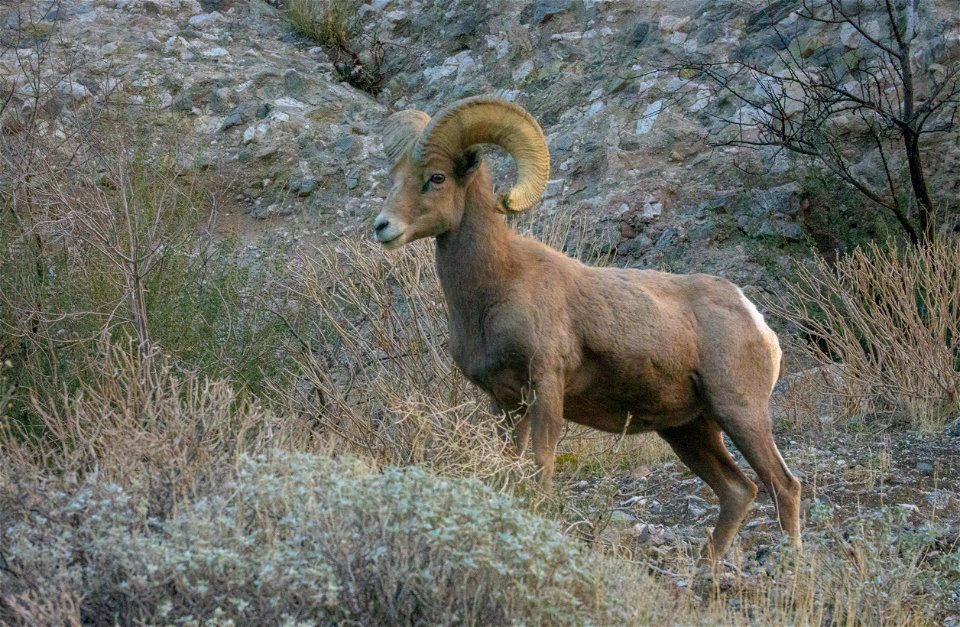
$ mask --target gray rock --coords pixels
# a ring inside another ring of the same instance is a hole
[[[638,47],[644,45],[649,35],[651,29],[649,22],[638,22],[630,31],[626,42],[630,45]]]
[[[532,22],[538,25],[547,21],[555,16],[569,11],[572,7],[572,0],[539,0],[533,4],[533,13]]]
[[[800,241],[803,237],[803,231],[802,227],[792,222],[779,218],[771,218],[763,221],[758,230],[758,234],[764,236],[782,238],[791,241]]]
[[[266,207],[260,206],[255,206],[249,211],[249,215],[255,219],[262,220],[272,217],[283,217],[292,215],[294,209],[292,205],[284,205],[279,203],[275,203]]]
[[[217,59],[222,58],[229,57],[229,51],[222,47],[217,46],[203,51],[201,53],[202,56],[209,58]]]
[[[348,190],[356,189],[359,185],[359,174],[357,170],[353,170],[348,172],[345,180],[345,184]]]
[[[713,23],[709,23],[705,27],[698,30],[696,37],[697,43],[701,46],[706,46],[714,42],[719,37],[721,30],[717,24]]]
[[[690,227],[687,233],[688,238],[692,241],[706,241],[712,239],[716,233],[718,221],[713,218],[705,219],[701,222],[697,223]]]
[[[573,146],[575,142],[575,137],[570,134],[563,134],[554,138],[551,144],[551,152],[558,151],[569,151]]]
[[[247,101],[234,108],[225,118],[220,128],[221,131],[250,122],[254,119],[258,107],[258,103],[251,101]]]
[[[723,195],[703,202],[690,208],[681,210],[681,214],[692,216],[700,216],[707,213],[716,212],[726,207],[730,200],[729,196]]]
[[[753,194],[753,201],[752,214],[761,216],[774,214],[792,216],[800,211],[801,189],[797,183],[789,183],[776,187],[758,191]]]
[[[275,144],[271,144],[262,147],[255,152],[255,158],[262,160],[266,160],[276,155],[280,148]]]
[[[479,23],[478,17],[476,13],[472,11],[468,11],[461,16],[448,31],[447,35],[454,39],[466,37],[476,34]]]
[[[925,500],[938,509],[946,509],[956,498],[955,494],[952,491],[944,489],[937,489],[925,494]]]
[[[290,96],[297,97],[301,97],[307,88],[307,82],[303,75],[298,72],[294,69],[290,69],[283,74],[284,85],[287,92]]]
[[[927,476],[932,476],[934,469],[933,465],[929,463],[925,462],[918,462],[916,465],[916,470],[921,474]]]
[[[299,183],[297,190],[297,194],[300,196],[307,196],[311,194],[317,186],[317,182],[314,178],[310,177],[304,177]]]
[[[188,21],[189,25],[198,28],[204,28],[212,25],[216,22],[221,20],[224,18],[219,12],[215,11],[210,13],[197,15],[190,17]]]
[[[658,202],[649,202],[645,203],[641,214],[643,219],[648,221],[660,216],[662,213],[662,203]]]
[[[692,19],[688,16],[682,16],[664,15],[660,17],[658,25],[659,30],[663,33],[670,34],[680,31],[685,32]]]
[[[161,12],[161,8],[159,4],[152,0],[146,0],[140,4],[145,14],[152,16],[159,16]]]
[[[776,0],[759,9],[753,13],[747,18],[746,29],[748,33],[754,33],[770,27],[776,24],[787,17],[791,12],[799,8],[799,3],[795,0]]]
[[[83,85],[80,82],[72,80],[69,78],[56,84],[56,91],[62,96],[70,100],[77,102],[83,101],[89,99],[93,94]]]
[[[689,514],[695,517],[699,517],[702,516],[708,512],[710,507],[707,501],[695,495],[689,495],[687,498],[687,510]]]
[[[946,432],[948,436],[953,437],[960,437],[960,416],[958,416],[947,428]]]
[[[337,153],[343,155],[347,155],[357,148],[357,141],[350,135],[340,135],[335,142],[334,147]]]
[[[665,251],[672,247],[678,235],[677,229],[669,228],[664,231],[658,239],[655,245],[655,248],[660,251]]]

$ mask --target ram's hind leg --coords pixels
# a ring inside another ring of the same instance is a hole
[[[720,510],[715,528],[703,550],[702,559],[714,563],[727,551],[742,523],[757,492],[757,488],[738,467],[723,443],[721,431],[717,425],[705,417],[700,417],[683,426],[657,432],[670,444],[684,464],[708,484],[719,498]]]
[[[733,408],[716,407],[717,420],[737,448],[744,456],[765,486],[775,504],[781,529],[799,548],[800,542],[800,521],[799,517],[801,490],[800,482],[791,474],[774,440],[771,421],[766,407],[753,409],[739,407]]]

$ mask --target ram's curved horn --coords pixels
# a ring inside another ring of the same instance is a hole
[[[412,147],[430,121],[430,116],[419,110],[404,110],[393,114],[387,119],[383,136],[384,151],[390,163],[391,167],[397,164],[401,159]]]
[[[521,212],[533,206],[543,195],[549,175],[549,151],[541,128],[529,113],[517,105],[492,96],[478,96],[457,101],[436,114],[424,130],[413,150],[413,160],[423,166],[435,155],[454,159],[471,146],[484,143],[497,145],[503,148],[513,157],[518,169],[517,183],[506,194],[498,195],[497,204],[499,211],[506,213]]]

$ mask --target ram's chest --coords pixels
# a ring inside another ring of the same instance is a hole
[[[468,379],[486,391],[493,394],[508,381],[525,379],[530,366],[531,352],[512,329],[506,329],[498,325],[487,326],[481,329],[476,325],[467,326],[462,321],[458,323],[451,320],[450,337],[450,344],[454,361]]]
[[[486,388],[484,384],[489,379],[493,361],[490,350],[485,341],[474,333],[465,332],[459,325],[452,325],[451,331],[450,344],[454,361],[467,378],[476,385]]]

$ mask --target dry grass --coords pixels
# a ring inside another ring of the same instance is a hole
[[[465,380],[446,351],[446,320],[431,252],[426,242],[413,245],[396,254],[385,255],[375,244],[363,239],[344,238],[310,256],[303,257],[289,287],[307,321],[300,335],[303,345],[311,348],[299,354],[300,382],[296,395],[290,395],[293,412],[313,419],[320,431],[339,440],[345,448],[385,464],[423,464],[442,472],[479,477],[491,482],[512,483],[533,473],[530,463],[513,459],[505,452],[506,442],[497,434],[501,417],[489,415],[486,398]]]
[[[151,512],[171,512],[178,502],[191,499],[204,481],[233,468],[242,455],[253,455],[275,448],[310,448],[324,450],[304,423],[286,417],[280,418],[224,381],[213,381],[176,370],[173,360],[156,349],[144,355],[132,340],[124,345],[111,344],[106,336],[99,344],[99,354],[89,355],[88,378],[78,390],[51,397],[32,395],[34,422],[6,420],[0,428],[0,484],[43,481],[45,476],[65,477],[76,483],[89,476],[149,497]]]
[[[836,375],[823,378],[829,392],[841,400],[845,415],[863,416],[873,414],[905,416],[913,426],[925,429],[938,428],[960,408],[960,246],[955,238],[942,236],[913,248],[889,242],[884,248],[874,243],[837,259],[833,265],[821,259],[810,268],[802,268],[781,302],[769,302],[768,307],[797,327],[809,339],[803,348],[822,365],[840,369]]]
[[[98,374],[71,396],[34,399],[46,436],[40,440],[7,428],[2,435],[0,552],[8,569],[0,574],[0,616],[12,623],[155,620],[273,622],[286,619],[379,622],[713,624],[924,624],[933,622],[938,602],[928,590],[951,566],[930,567],[928,540],[905,532],[894,511],[838,524],[829,512],[811,511],[803,557],[776,551],[761,575],[707,574],[695,570],[696,545],[655,563],[626,542],[604,533],[588,548],[575,539],[579,518],[592,525],[591,514],[537,498],[526,475],[532,468],[505,455],[495,422],[440,348],[445,328],[428,247],[415,247],[389,257],[361,240],[343,240],[303,262],[292,285],[312,326],[291,325],[310,348],[298,358],[304,373],[289,404],[271,410],[233,392],[229,382],[212,382],[178,371],[160,352],[143,356],[135,345],[102,344],[89,370]],[[577,460],[566,470],[571,480],[621,472],[640,458],[653,465],[664,458],[643,439],[600,438],[571,429],[563,450]],[[566,534],[542,516],[562,519]],[[329,461],[332,455],[353,455],[355,460]],[[83,556],[63,570],[66,555]]]

